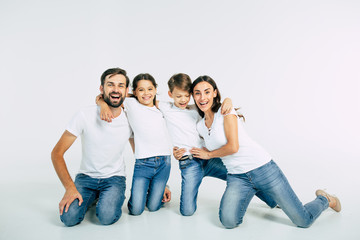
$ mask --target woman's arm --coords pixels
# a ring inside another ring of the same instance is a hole
[[[190,151],[195,157],[203,159],[209,159],[213,158],[222,157],[236,153],[239,149],[238,134],[238,125],[237,116],[232,114],[225,116],[224,117],[224,126],[225,134],[227,141],[227,143],[221,147],[215,150],[211,151],[210,151],[205,148],[202,149],[198,148],[194,148]]]

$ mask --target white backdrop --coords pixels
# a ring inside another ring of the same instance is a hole
[[[120,67],[127,70],[131,78],[142,72],[150,72],[159,83],[159,99],[168,99],[166,82],[172,74],[180,72],[188,73],[192,79],[204,74],[212,76],[218,84],[223,97],[231,97],[235,105],[242,108],[249,134],[269,151],[298,189],[305,187],[311,189],[311,195],[318,185],[342,191],[344,186],[359,188],[358,170],[360,157],[360,70],[360,2],[355,0],[253,1],[88,1],[44,1],[0,0],[0,77],[2,85],[0,153],[2,166],[0,170],[1,185],[16,181],[30,183],[39,180],[60,184],[51,165],[50,153],[72,115],[81,107],[94,104],[94,98],[99,93],[100,75],[109,67]],[[79,166],[81,144],[77,142],[67,155],[70,170],[74,175]],[[181,180],[174,160],[171,181],[176,187]],[[130,170],[133,159],[129,159],[128,164]]]

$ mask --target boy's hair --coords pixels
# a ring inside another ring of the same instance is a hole
[[[190,93],[191,89],[192,82],[190,78],[187,74],[181,73],[177,73],[179,74],[175,74],[169,79],[168,84],[168,85],[170,92],[173,92],[174,88],[176,87],[184,91],[186,91]]]
[[[126,87],[129,87],[129,79],[127,75],[126,71],[120,68],[109,68],[111,69],[107,69],[101,76],[101,85],[104,86],[105,80],[105,79],[108,75],[112,75],[110,77],[114,75],[115,75],[119,74],[124,76],[126,79]]]

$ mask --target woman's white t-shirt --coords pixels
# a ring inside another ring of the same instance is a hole
[[[144,105],[140,103],[134,98],[126,98],[124,102],[125,111],[127,115],[129,122],[134,134],[135,150],[134,154],[136,159],[149,158],[149,157],[169,155],[171,154],[171,148],[170,141],[167,130],[165,120],[160,110],[155,107],[149,107]]]
[[[239,174],[248,172],[261,166],[267,163],[271,160],[270,154],[248,136],[243,125],[243,121],[237,118],[238,126],[238,130],[239,148],[238,152],[221,158],[223,162],[227,169],[228,173],[233,174]],[[221,113],[220,109],[215,113],[213,122],[210,129],[206,127],[204,118],[199,121],[197,125],[198,132],[204,139],[206,148],[210,151],[218,149],[227,143],[227,141],[224,129],[224,117]],[[237,115],[235,110],[233,109],[230,114]]]
[[[185,109],[181,109],[177,107],[171,102],[165,102],[159,101],[159,109],[163,114],[166,121],[167,127],[174,147],[182,148],[186,149],[185,155],[190,155],[189,150],[194,147],[201,148],[205,145],[199,134],[197,130],[197,123],[201,118],[196,109],[195,105],[190,105]]]

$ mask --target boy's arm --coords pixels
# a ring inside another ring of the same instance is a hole
[[[74,200],[77,199],[79,200],[79,206],[82,204],[83,200],[81,195],[78,191],[68,171],[64,158],[65,153],[73,143],[77,137],[66,130],[63,134],[58,142],[52,151],[51,156],[52,162],[54,166],[56,172],[66,191],[62,199],[59,204],[60,215],[62,215],[65,207],[65,212],[67,212],[69,207]]]
[[[230,113],[233,108],[232,100],[229,98],[225,98],[221,106],[221,113],[222,115],[226,115]]]

